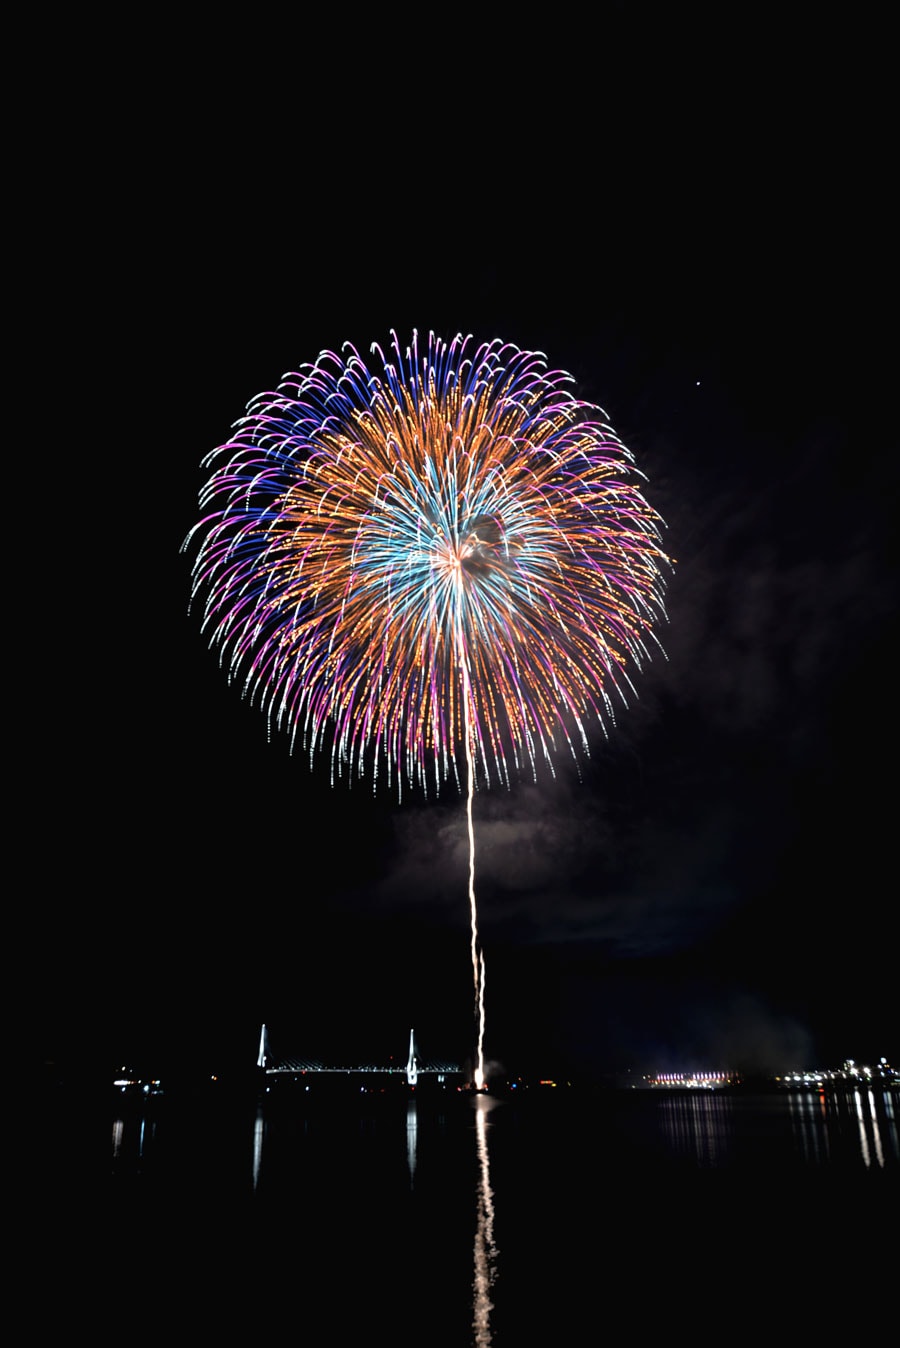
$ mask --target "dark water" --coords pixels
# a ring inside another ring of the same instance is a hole
[[[590,1344],[609,1335],[757,1331],[772,1336],[842,1326],[876,1334],[896,1321],[897,1209],[900,1156],[897,1096],[881,1090],[841,1094],[685,1094],[638,1092],[582,1095],[558,1088],[505,1099],[461,1096],[268,1101],[164,1098],[114,1109],[112,1201],[104,1259],[111,1299],[134,1332],[202,1336],[248,1329],[264,1338],[336,1344],[373,1340],[430,1345]]]

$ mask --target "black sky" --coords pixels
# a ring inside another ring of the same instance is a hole
[[[109,1005],[118,1055],[247,1059],[265,1019],[277,1051],[356,1057],[402,1054],[411,1023],[424,1050],[463,1058],[472,1045],[464,808],[449,790],[438,802],[374,796],[368,783],[330,785],[328,763],[309,764],[229,687],[188,611],[189,562],[177,549],[193,522],[202,455],[223,440],[248,397],[346,336],[362,349],[396,331],[470,332],[544,350],[606,413],[648,477],[647,496],[667,521],[667,548],[677,563],[668,594],[667,654],[636,678],[640,698],[597,743],[590,763],[476,798],[477,891],[487,967],[487,1055],[511,1071],[581,1072],[693,1066],[773,1068],[897,1051],[892,996],[889,668],[895,594],[892,545],[896,476],[890,427],[878,421],[885,371],[876,342],[835,312],[743,303],[702,314],[603,312],[601,275],[585,265],[577,305],[540,272],[526,302],[500,264],[435,274],[374,294],[330,260],[309,301],[301,277],[255,291],[251,268],[223,290],[206,274],[143,375],[148,454],[168,466],[151,474],[139,624],[123,612],[127,722],[113,744],[108,799],[96,826],[115,839],[106,886],[117,955]]]
[[[639,31],[583,56],[617,77],[587,83],[566,58],[566,77],[529,94],[511,57],[504,116],[475,99],[450,117],[432,79],[415,114],[361,50],[373,81],[349,96],[349,65],[325,63],[320,83],[280,81],[268,64],[259,89],[280,85],[280,103],[253,103],[218,48],[180,48],[143,87],[122,154],[107,100],[65,154],[71,201],[95,200],[76,225],[53,225],[25,350],[42,371],[84,357],[83,389],[62,412],[53,377],[43,384],[41,454],[88,478],[87,531],[95,543],[74,607],[97,621],[96,645],[76,626],[71,648],[82,675],[62,744],[47,748],[37,806],[49,825],[42,870],[53,898],[35,924],[38,1003],[33,1024],[46,1057],[77,1062],[89,1007],[114,1054],[162,1071],[173,1060],[247,1063],[264,1019],[277,1050],[349,1057],[403,1053],[413,1024],[423,1051],[463,1057],[473,1044],[463,803],[373,796],[367,783],[331,786],[327,763],[308,764],[230,687],[187,609],[191,569],[179,546],[196,519],[201,457],[223,441],[249,398],[325,348],[457,331],[543,351],[600,407],[637,458],[674,559],[662,658],[636,678],[639,697],[581,767],[476,798],[477,888],[487,971],[487,1055],[511,1070],[560,1072],[835,1063],[845,1056],[898,1055],[893,913],[897,443],[889,333],[897,306],[877,135],[849,136],[879,115],[850,120],[821,60],[793,116],[799,89],[783,31],[768,70],[764,117],[754,79],[727,105],[721,72],[701,86],[678,67],[663,86]],[[698,53],[726,37],[700,23]],[[792,50],[811,63],[805,28]]]

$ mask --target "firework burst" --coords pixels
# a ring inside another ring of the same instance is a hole
[[[262,704],[270,723],[315,754],[328,745],[336,775],[386,772],[391,780],[436,788],[468,761],[485,785],[550,763],[561,747],[586,754],[590,727],[613,719],[613,695],[625,700],[630,667],[641,667],[663,606],[661,524],[641,494],[631,456],[597,408],[574,397],[569,374],[549,370],[544,357],[495,340],[482,346],[459,336],[448,344],[431,335],[421,352],[416,333],[404,355],[395,334],[388,354],[375,344],[368,365],[350,345],[284,376],[277,390],[252,399],[229,440],[206,458],[212,473],[201,495],[202,517],[187,541],[200,540],[194,567],[194,597],[203,596],[205,633],[246,695]]]

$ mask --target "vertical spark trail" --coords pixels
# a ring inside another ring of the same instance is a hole
[[[471,742],[472,732],[470,709],[471,694],[468,667],[461,624],[457,630],[460,667],[463,678],[463,697],[464,729],[468,780],[467,801],[467,821],[469,844],[469,872],[468,891],[470,907],[471,935],[471,954],[475,995],[475,1004],[478,1029],[474,1083],[477,1090],[481,1090],[484,1085],[483,1043],[485,1018],[484,1003],[485,961],[479,945],[476,902],[474,885],[475,869],[475,846],[473,821],[474,767]]]

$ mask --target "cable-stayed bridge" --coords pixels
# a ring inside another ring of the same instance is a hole
[[[364,1077],[387,1075],[397,1077],[405,1076],[409,1086],[414,1087],[422,1077],[435,1077],[440,1083],[461,1078],[464,1071],[459,1064],[441,1060],[424,1060],[419,1057],[413,1029],[410,1033],[407,1061],[404,1066],[366,1063],[349,1066],[330,1063],[311,1058],[288,1056],[275,1057],[270,1050],[267,1026],[262,1024],[257,1062],[258,1068],[265,1070],[267,1077],[295,1077],[305,1075],[359,1076]]]

